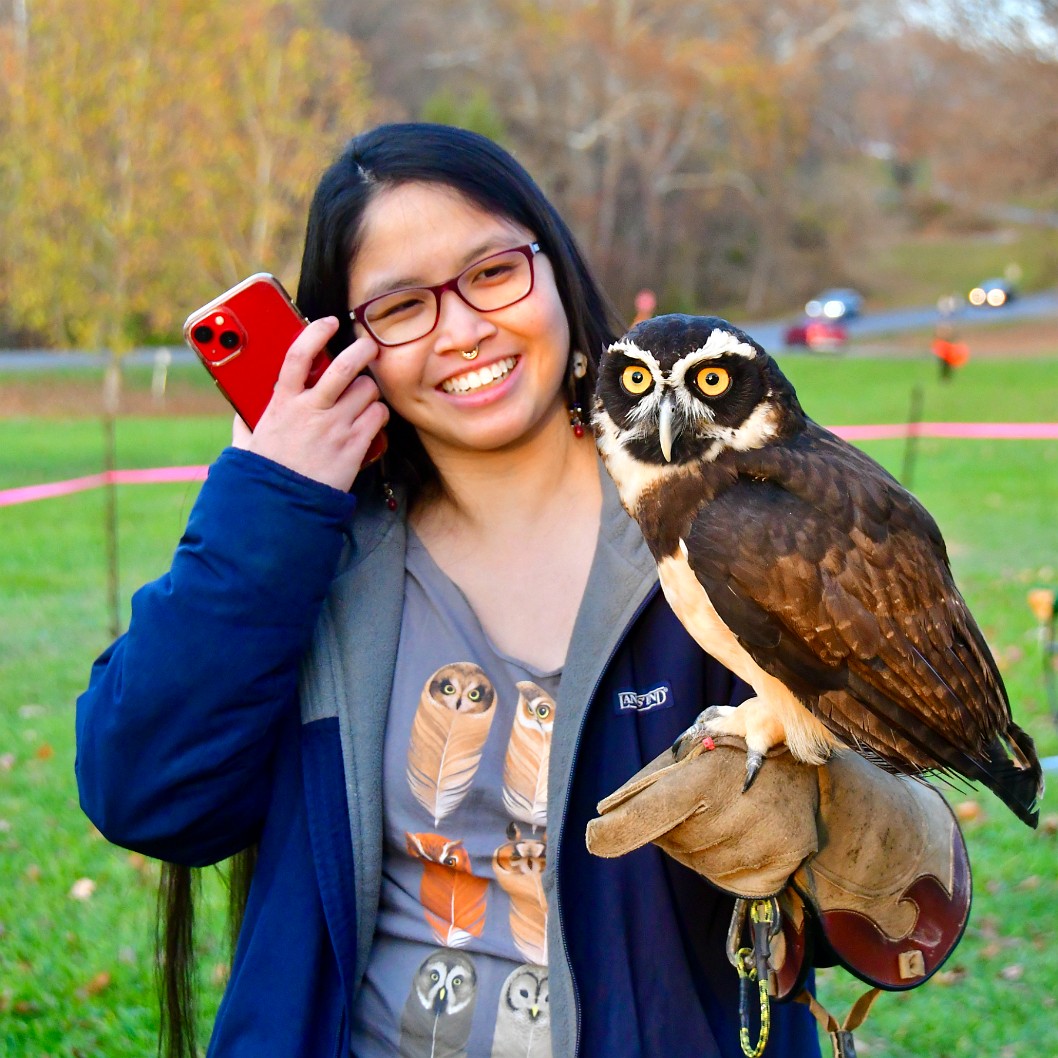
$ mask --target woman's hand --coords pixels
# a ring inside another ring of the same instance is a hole
[[[233,446],[254,451],[301,474],[344,491],[349,491],[362,465],[370,443],[389,418],[389,409],[379,400],[379,390],[373,379],[362,372],[377,356],[380,348],[368,335],[356,340],[334,359],[314,386],[305,388],[311,365],[338,328],[337,318],[327,317],[311,322],[290,347],[276,383],[273,396],[253,433],[237,416],[233,430]]]

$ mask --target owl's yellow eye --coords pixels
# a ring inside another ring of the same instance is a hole
[[[731,384],[731,377],[729,372],[724,368],[716,366],[709,366],[699,371],[696,377],[696,384],[699,390],[707,397],[716,397],[727,391]]]
[[[444,695],[449,696],[455,693],[455,689],[454,685],[449,682],[442,686],[441,690]]]
[[[624,389],[632,395],[641,395],[649,389],[653,382],[652,374],[645,366],[634,364],[626,367],[621,376],[621,382]]]
[[[537,709],[538,716],[542,719],[546,719],[550,712],[550,707],[547,705],[542,705]]]
[[[468,699],[475,702],[479,701],[482,697],[482,691],[478,688],[474,688],[467,695]]]

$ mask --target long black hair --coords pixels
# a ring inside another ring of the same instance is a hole
[[[588,374],[578,381],[569,376],[570,401],[588,411],[599,355],[617,334],[616,317],[586,263],[572,232],[530,175],[512,155],[484,136],[464,129],[429,123],[385,124],[353,138],[321,178],[310,208],[296,302],[309,320],[332,314],[341,322],[330,348],[334,354],[354,340],[348,295],[348,274],[360,247],[366,210],[379,190],[411,182],[440,185],[453,190],[485,212],[500,216],[530,231],[548,257],[570,329],[571,349],[583,352],[588,358]],[[436,472],[411,426],[392,413],[388,430],[390,442],[386,474],[405,483],[411,493],[436,482]]]
[[[482,135],[454,127],[422,123],[385,124],[353,138],[319,180],[309,213],[296,303],[309,320],[333,314],[341,322],[330,348],[334,355],[353,340],[348,301],[348,273],[359,249],[367,207],[381,189],[407,183],[435,184],[453,189],[482,210],[514,222],[531,232],[550,262],[570,329],[571,349],[586,354],[589,370],[580,380],[567,371],[570,401],[588,411],[600,353],[617,335],[616,316],[591,273],[568,226],[524,168],[506,151]],[[158,1051],[167,1058],[195,1058],[195,1039],[193,912],[196,880],[190,868],[165,863],[159,890],[157,939],[159,988],[163,1009]],[[412,496],[437,484],[437,472],[410,425],[391,413],[386,475],[403,483]],[[233,949],[245,906],[257,850],[251,847],[232,859],[229,866],[229,925]]]

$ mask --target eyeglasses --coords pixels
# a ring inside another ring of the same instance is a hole
[[[402,288],[368,300],[350,311],[350,318],[359,323],[383,348],[401,345],[423,338],[434,330],[439,320],[442,293],[450,290],[475,311],[489,312],[508,307],[524,299],[532,292],[535,280],[533,258],[540,250],[539,243],[531,243],[491,255],[475,262],[454,278],[435,286]]]

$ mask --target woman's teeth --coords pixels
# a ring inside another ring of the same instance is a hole
[[[513,369],[517,362],[517,357],[508,358],[444,381],[441,386],[444,392],[452,394],[459,394],[473,391],[506,377]]]

